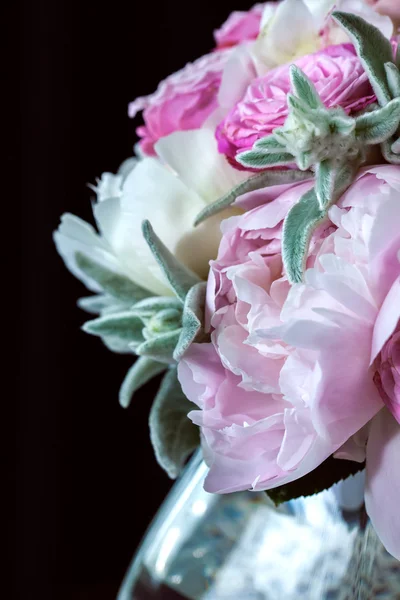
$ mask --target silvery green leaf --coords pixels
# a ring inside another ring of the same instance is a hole
[[[392,140],[388,140],[381,144],[382,153],[386,161],[392,164],[396,165],[400,165],[400,155],[398,152],[398,140],[394,142],[392,138]]]
[[[245,167],[255,169],[266,169],[275,166],[281,166],[295,163],[295,159],[293,155],[285,152],[271,154],[263,152],[262,150],[252,149],[236,155],[236,159],[238,163]]]
[[[303,171],[308,171],[308,170],[311,166],[317,162],[315,155],[312,152],[308,151],[306,152],[302,152],[297,155],[296,159],[296,163],[299,168]]]
[[[195,407],[184,395],[177,377],[176,368],[170,368],[164,377],[151,409],[149,421],[151,440],[157,460],[160,465],[173,480],[178,476],[191,452],[196,449],[199,444],[199,428],[193,424],[187,416]]]
[[[263,188],[306,180],[314,176],[311,172],[303,172],[293,169],[277,169],[263,172],[251,177],[234,188],[220,199],[204,208],[196,218],[195,225],[199,224],[208,218],[220,212],[235,202],[238,197],[247,193]],[[260,142],[268,138],[262,138]]]
[[[323,105],[317,92],[314,85],[301,69],[295,65],[290,66],[290,76],[292,89],[299,99],[312,109],[320,108]]]
[[[166,370],[167,366],[163,363],[157,362],[146,357],[139,357],[127,373],[121,386],[119,393],[119,402],[122,407],[126,408],[128,407],[135,392],[153,378]]]
[[[298,119],[305,119],[307,120],[312,118],[313,110],[303,101],[292,94],[288,92],[287,97],[287,104],[290,112],[294,114]]]
[[[182,310],[182,301],[175,297],[167,297],[157,296],[155,297],[150,297],[144,300],[140,301],[132,306],[132,310],[134,313],[142,318],[150,318],[156,313],[163,310],[168,309],[175,309]]]
[[[143,340],[142,329],[143,331],[143,321],[137,316],[130,311],[108,314],[87,322],[83,325],[82,329],[87,333],[105,338],[107,337],[116,338],[127,343],[141,343]]]
[[[339,197],[343,194],[353,181],[360,165],[361,160],[356,160],[352,162],[347,160],[341,164],[333,160],[327,160],[317,164],[315,190],[321,210],[326,210],[339,199]]]
[[[123,275],[110,270],[98,263],[90,257],[78,251],[75,255],[76,263],[80,270],[84,272],[87,276],[96,281],[101,288],[108,294],[122,301],[128,301],[132,303],[143,299],[149,296],[150,292],[139,286]]]
[[[191,287],[200,281],[199,277],[179,262],[172,254],[158,237],[155,233],[149,221],[145,220],[142,225],[142,229],[144,237],[150,249],[171,286],[181,300],[184,301],[187,293]]]
[[[110,307],[113,302],[108,295],[97,294],[92,296],[80,298],[77,303],[78,307],[89,313],[94,314],[100,314],[104,310]]]
[[[318,199],[315,191],[313,188],[303,196],[298,203],[293,206],[288,213],[285,219],[283,228],[282,251],[284,264],[289,282],[293,284],[302,282],[305,263],[307,257],[310,238],[317,225],[326,217],[326,211],[320,209]]]
[[[146,356],[160,362],[170,364],[174,362],[173,355],[175,348],[178,343],[181,329],[177,329],[177,330],[165,333],[152,338],[148,339],[134,348],[135,352],[140,356]]]
[[[344,136],[350,135],[354,131],[355,127],[355,122],[354,118],[349,116],[341,109],[331,109],[327,112],[328,122],[331,129],[333,127],[336,132]]]
[[[387,81],[385,67],[385,63],[392,62],[393,58],[393,52],[391,44],[376,27],[368,23],[358,15],[336,11],[332,15],[335,21],[345,29],[355,47],[363,67],[367,74],[380,105],[383,106],[392,99]]]
[[[170,331],[174,331],[180,328],[182,323],[182,305],[178,308],[165,308],[155,313],[147,323],[146,326],[147,331],[154,337],[158,335],[166,333]]]
[[[280,144],[273,135],[268,135],[256,141],[253,146],[253,149],[261,150],[267,154],[273,154],[278,153],[285,152],[285,147]]]
[[[391,149],[392,153],[400,155],[400,138],[399,138],[392,144]]]
[[[336,169],[331,160],[325,160],[317,165],[315,187],[315,192],[317,196],[320,209],[323,210],[329,207],[333,199],[333,195],[336,173]]]
[[[196,340],[204,322],[204,313],[206,290],[207,285],[206,282],[201,282],[193,287],[188,293],[185,300],[182,317],[182,328],[178,342],[173,355],[174,359],[178,362],[189,347],[192,342]]]
[[[400,72],[398,67],[393,63],[392,62],[384,64],[387,78],[388,86],[393,98],[397,98],[400,97]]]
[[[358,140],[368,145],[381,143],[392,137],[399,127],[400,121],[400,97],[392,100],[383,107],[364,114],[356,118],[356,135]]]

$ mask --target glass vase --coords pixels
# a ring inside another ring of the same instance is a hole
[[[150,527],[125,577],[117,600],[280,600],[341,600],[400,599],[400,563],[385,551],[367,518],[363,503],[364,474],[360,473],[322,493],[290,501],[275,507],[265,493],[244,492],[225,495],[213,495],[204,491],[203,483],[207,470],[199,452],[191,460],[182,476],[174,486]]]

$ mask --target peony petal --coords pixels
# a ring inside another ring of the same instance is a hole
[[[400,560],[400,512],[399,508],[400,486],[400,471],[399,467],[400,445],[400,426],[391,415],[387,409],[382,409],[372,422],[367,448],[367,479],[365,496],[366,508],[373,525],[382,542],[391,554]]]
[[[399,319],[400,319],[400,275],[392,286],[380,310],[374,327],[371,350],[370,364],[371,365],[395,329]]]

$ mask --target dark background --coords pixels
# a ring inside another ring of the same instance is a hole
[[[68,273],[54,249],[51,237],[62,213],[68,210],[91,222],[90,191],[86,186],[104,171],[115,171],[121,161],[131,154],[138,122],[127,118],[127,104],[137,96],[152,92],[161,79],[213,48],[212,30],[222,23],[233,8],[248,9],[252,1],[202,0],[198,2],[118,1],[90,3],[67,0],[21,1],[17,18],[19,67],[14,85],[20,84],[21,155],[18,159],[22,174],[18,249],[21,254],[20,311],[21,333],[18,344],[20,367],[17,379],[19,390],[17,409],[17,559],[16,598],[21,599],[112,600],[147,525],[172,484],[155,462],[148,435],[147,416],[156,385],[150,385],[136,397],[134,404],[126,411],[118,406],[117,394],[120,383],[131,362],[131,358],[110,353],[98,340],[79,331],[86,316],[76,306],[76,301],[86,290]],[[10,23],[2,21],[6,35]]]

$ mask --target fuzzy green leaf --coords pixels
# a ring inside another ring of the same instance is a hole
[[[167,297],[157,296],[155,297],[150,297],[133,305],[132,309],[133,313],[143,318],[150,318],[156,313],[160,311],[172,309],[180,310],[182,307],[182,301],[175,297]]]
[[[392,153],[397,154],[395,155],[400,155],[400,138],[399,138],[392,144],[391,149]]]
[[[317,225],[323,220],[326,215],[326,211],[320,208],[316,193],[313,188],[303,196],[298,203],[293,206],[288,213],[284,222],[283,231],[282,248],[283,260],[288,278],[291,283],[298,283],[302,281],[305,262],[307,257],[309,242],[312,234]]]
[[[352,475],[354,475],[365,468],[365,463],[360,463],[348,460],[338,459],[330,457],[318,467],[306,475],[294,481],[279,487],[266,491],[267,494],[276,505],[301,497],[305,497],[316,494],[330,488],[336,483],[343,480]]]
[[[318,164],[316,173],[315,190],[318,199],[319,205],[322,210],[327,208],[331,203],[333,199],[333,193],[335,184],[336,172],[335,166],[328,159]]]
[[[333,16],[334,20],[345,29],[355,47],[363,67],[367,74],[380,105],[383,106],[392,99],[386,76],[385,63],[392,62],[393,58],[393,52],[391,44],[376,27],[368,23],[358,15],[338,11],[334,11]]]
[[[200,281],[199,277],[179,262],[172,254],[158,237],[155,233],[149,221],[145,220],[142,225],[142,229],[144,237],[149,247],[168,281],[179,298],[183,301],[191,287]]]
[[[356,135],[358,139],[368,145],[381,143],[392,137],[399,127],[400,121],[400,97],[392,100],[383,107],[364,114],[356,118]]]
[[[119,391],[119,402],[122,407],[126,408],[128,407],[135,392],[153,378],[166,370],[167,366],[166,364],[155,361],[146,357],[139,357],[127,373]]]
[[[254,143],[253,148],[254,149],[260,150],[267,154],[273,154],[285,152],[285,147],[280,144],[273,135],[268,135],[258,140]]]
[[[322,162],[317,165],[315,188],[316,193],[321,210],[327,210],[346,190],[355,178],[359,165],[359,161],[347,162],[337,165],[331,161],[327,160]]]
[[[149,420],[150,436],[157,460],[160,465],[172,479],[176,478],[182,469],[188,457],[199,445],[199,428],[190,421],[187,415],[195,406],[184,395],[177,377],[176,368],[171,368],[165,375],[152,407]]]
[[[199,224],[208,218],[220,212],[235,202],[238,197],[247,193],[260,189],[273,186],[302,181],[313,177],[312,172],[303,172],[293,169],[282,169],[278,170],[270,170],[263,172],[251,177],[234,188],[220,199],[204,208],[196,218],[195,225]],[[272,136],[268,136],[267,138],[263,138],[256,143],[258,143]]]
[[[109,296],[100,294],[97,294],[92,296],[80,298],[77,303],[80,308],[91,314],[100,314],[104,310],[109,308],[112,303]]]
[[[398,148],[399,140],[395,141],[391,140],[386,140],[381,146],[382,153],[386,161],[392,164],[396,165],[400,165],[400,154],[398,151],[400,148]]]
[[[201,282],[193,287],[188,293],[185,300],[182,317],[182,328],[177,346],[176,347],[173,355],[174,359],[178,362],[189,347],[191,343],[195,340],[201,330],[204,320],[204,311],[207,282]]]
[[[174,362],[173,355],[176,346],[179,340],[181,330],[177,329],[154,337],[146,340],[134,349],[137,355],[142,356],[146,356],[160,362],[170,364]]]
[[[301,69],[295,65],[290,66],[290,75],[292,90],[302,102],[304,102],[309,108],[316,109],[323,105],[317,92],[314,85]]]
[[[295,159],[294,156],[286,152],[270,154],[257,149],[253,149],[241,153],[236,156],[236,159],[238,163],[245,167],[255,169],[265,169],[276,166],[281,166],[295,163]]]
[[[105,315],[93,320],[87,322],[83,325],[82,329],[87,333],[105,338],[108,337],[117,338],[123,342],[132,343],[141,343],[143,340],[142,329],[143,331],[143,321],[136,315],[130,311],[122,312]]]
[[[78,251],[75,255],[76,263],[80,270],[84,272],[87,276],[96,281],[103,290],[108,294],[120,300],[133,303],[143,299],[149,296],[150,292],[136,284],[123,275],[113,272],[95,261],[90,257]]]
[[[384,64],[387,78],[388,86],[393,98],[397,98],[400,97],[400,72],[398,67],[393,63],[392,62]]]
[[[287,104],[290,112],[294,114],[298,119],[303,119],[307,120],[311,119],[314,111],[307,106],[305,102],[288,92],[287,97]]]

